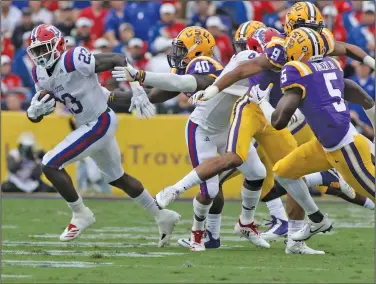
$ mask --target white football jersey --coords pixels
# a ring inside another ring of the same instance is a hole
[[[37,90],[42,90],[51,91],[54,95],[56,100],[64,104],[74,116],[78,125],[82,125],[96,120],[107,108],[107,104],[109,91],[100,85],[97,74],[95,72],[95,58],[86,48],[79,46],[62,53],[63,54],[56,65],[52,75],[48,76],[47,70],[39,66],[33,68],[32,75]]]
[[[206,130],[215,132],[228,130],[231,114],[233,106],[237,99],[249,91],[249,83],[248,79],[237,81],[235,84],[224,90],[208,101],[200,101],[191,115],[190,120],[199,125]],[[245,50],[233,56],[230,61],[223,70],[217,80],[227,73],[233,70],[238,66],[246,61],[260,55],[256,52],[251,50]]]

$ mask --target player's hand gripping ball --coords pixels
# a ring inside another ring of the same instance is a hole
[[[44,102],[46,103],[56,98],[55,97],[54,95],[51,91],[43,90],[42,90],[39,92],[38,101],[41,101],[43,97],[46,97],[44,96],[49,95],[49,98]],[[55,105],[53,106],[56,106],[56,100],[55,101]]]

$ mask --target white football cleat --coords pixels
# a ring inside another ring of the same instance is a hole
[[[180,246],[186,248],[190,248],[190,238],[180,238],[182,239],[178,239],[178,241],[177,241]]]
[[[326,253],[324,251],[316,250],[315,250],[307,246],[304,241],[287,241],[285,251],[286,254],[311,254],[309,255],[317,254],[322,255]]]
[[[83,212],[78,214],[73,212],[73,216],[69,225],[65,228],[64,232],[60,235],[60,241],[61,241],[65,242],[70,241],[80,236],[85,230],[96,222],[95,216],[94,215],[92,211],[87,207],[83,210]]]
[[[329,170],[327,171],[329,172],[338,178],[339,184],[339,185],[341,192],[351,199],[353,199],[356,197],[356,193],[354,189],[346,182],[338,171],[334,169]]]
[[[182,193],[182,191],[172,186],[170,186],[165,188],[156,195],[156,201],[159,207],[164,208],[166,208],[169,204],[177,199]]]
[[[190,244],[190,250],[193,251],[204,251],[206,250],[205,245],[205,230],[199,231],[201,230],[193,231],[193,229],[191,233]]]
[[[309,220],[303,227],[303,228],[296,232],[291,235],[292,240],[297,241],[303,241],[307,240],[312,236],[316,234],[321,232],[324,233],[331,230],[332,228],[332,221],[329,219],[327,214],[325,214],[323,220],[319,223],[315,223]]]
[[[235,226],[234,230],[235,234],[241,237],[243,237],[247,239],[253,244],[257,247],[268,248],[270,248],[270,244],[261,237],[254,222],[251,223],[246,225],[241,224],[240,219],[239,219]]]
[[[181,215],[174,211],[166,209],[162,209],[159,213],[158,217],[155,218],[159,230],[160,236],[158,247],[163,247],[167,245],[171,236],[175,226],[180,219]]]

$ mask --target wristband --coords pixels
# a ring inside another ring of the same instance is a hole
[[[372,69],[375,70],[375,59],[368,55],[365,58],[364,56],[363,63]]]

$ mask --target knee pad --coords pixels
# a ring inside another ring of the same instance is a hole
[[[266,169],[265,167],[257,155],[252,159],[247,159],[238,169],[245,177],[248,180],[260,180],[265,178],[266,176]]]
[[[216,177],[213,177],[200,184],[200,194],[205,197],[212,199],[213,199],[218,195],[219,189],[219,180],[218,176],[214,176]]]
[[[245,179],[245,182],[250,188],[261,189],[262,185],[264,181],[264,179],[256,180],[249,180]]]

